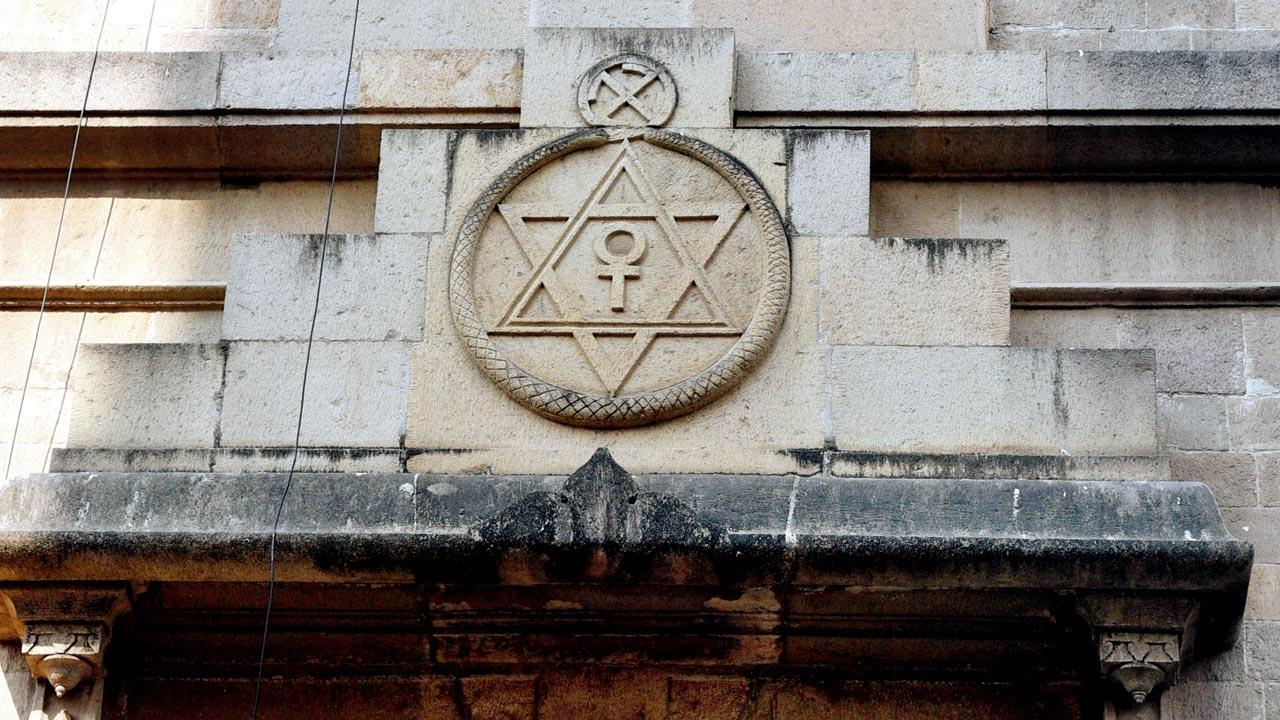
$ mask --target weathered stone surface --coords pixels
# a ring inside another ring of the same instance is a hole
[[[1275,621],[1280,620],[1280,565],[1257,563],[1253,567],[1248,598],[1245,613],[1246,620],[1266,620]]]
[[[105,448],[54,448],[50,462],[50,472],[204,472],[237,473],[288,472],[291,468],[298,472],[323,473],[397,472],[403,470],[403,451],[397,448],[298,448],[296,464],[293,447],[220,447],[206,450],[169,448],[148,450]]]
[[[1250,454],[1255,462],[1259,497],[1262,505],[1269,506],[1275,506],[1280,505],[1280,452],[1256,452]]]
[[[1219,505],[1225,507],[1251,507],[1258,504],[1258,489],[1255,481],[1254,456],[1249,453],[1223,452],[1196,452],[1175,450],[1170,452],[1169,458],[1171,477],[1176,480],[1186,480],[1205,483],[1212,489]]]
[[[817,339],[817,245],[812,240],[797,240],[792,247],[793,286],[787,316],[773,349],[743,383],[711,406],[676,421],[615,433],[574,428],[543,419],[507,398],[475,366],[454,333],[445,293],[450,243],[442,237],[429,258],[426,340],[415,348],[406,446],[412,450],[408,463],[410,471],[427,472],[568,473],[598,446],[608,446],[622,464],[637,473],[711,471],[784,473],[795,471],[802,463],[789,450],[822,447],[822,358]],[[447,407],[484,407],[484,414],[440,412]],[[730,458],[717,449],[730,446],[740,448]],[[531,455],[527,450],[534,443],[541,451]]]
[[[347,52],[323,52],[227,53],[223,56],[218,88],[217,107],[242,109],[311,110],[337,110],[341,105],[343,97],[343,84],[347,77]],[[356,74],[352,73],[346,96],[349,106],[356,103]]]
[[[1244,354],[1244,371],[1247,395],[1269,395],[1280,394],[1280,313],[1270,307],[1242,311],[1242,319]]]
[[[524,127],[580,127],[585,123],[578,107],[578,84],[584,73],[598,62],[622,53],[637,53],[650,57],[665,66],[674,80],[678,95],[674,111],[667,125],[671,127],[731,127],[733,118],[734,58],[733,33],[725,30],[693,28],[628,30],[577,28],[535,28],[526,35],[520,123]]]
[[[1168,447],[1189,450],[1226,450],[1228,446],[1227,408],[1227,397],[1212,395],[1175,395],[1159,394],[1158,399],[1159,432],[1162,444]]]
[[[996,238],[1010,241],[1013,281],[1025,283],[1166,283],[1273,282],[1280,263],[1280,250],[1272,240],[1280,230],[1280,219],[1270,211],[1280,202],[1280,189],[1245,183],[1085,181],[1059,182],[965,181],[964,182],[876,180],[872,188],[872,234],[882,236]],[[1136,144],[1120,142],[1110,152],[1117,155]],[[1188,242],[1189,232],[1197,241]]]
[[[931,0],[906,4],[883,0],[836,0],[826,3],[781,6],[772,0],[693,0],[694,25],[733,28],[740,46],[750,50],[811,50],[831,52],[909,50],[982,50],[986,48],[987,21],[985,3],[968,0]],[[857,18],[858,22],[835,22],[839,18]]]
[[[74,395],[68,445],[76,447],[155,448],[210,447],[214,444],[222,386],[224,351],[220,346],[208,344],[87,344],[80,347],[74,381]]]
[[[1069,456],[1065,455],[1006,455],[982,452],[960,454],[828,451],[823,454],[823,466],[830,475],[852,477],[880,477],[992,479],[1103,480],[1120,477],[1132,480],[1166,480],[1170,478],[1170,462],[1166,455]],[[1178,479],[1204,480],[1174,476]]]
[[[378,234],[369,236],[333,235],[328,237],[312,235],[234,235],[231,244],[231,256],[222,337],[234,340],[307,340],[312,330],[312,318],[315,314],[314,338],[318,340],[416,340],[421,338],[429,238],[425,235]],[[321,246],[326,253],[318,307],[316,294]]]
[[[559,27],[674,28],[698,25],[709,27],[721,27],[720,23],[692,23],[693,0],[635,0],[624,4],[598,0],[529,0],[529,26],[534,27]]]
[[[1227,401],[1228,421],[1230,425],[1230,447],[1235,450],[1271,450],[1280,449],[1280,397],[1229,397]]]
[[[529,0],[492,3],[481,13],[469,4],[452,2],[407,6],[395,0],[365,0],[361,5],[356,37],[357,46],[382,49],[469,48],[499,48],[516,46],[528,20]],[[275,47],[286,50],[346,50],[351,39],[354,4],[338,0],[280,0]]]
[[[831,419],[834,438],[839,449],[893,452],[981,452],[1084,455],[1151,454],[1156,447],[1153,357],[1149,351],[1044,350],[1023,348],[956,348],[834,347],[831,356]]]
[[[61,53],[1,52],[0,57],[0,110],[11,111],[33,110],[39,108],[64,111],[79,110],[92,61],[92,53]]]
[[[336,342],[318,341],[313,344],[306,380],[306,400],[301,429],[300,443],[311,446],[358,447],[399,447],[403,441],[408,393],[410,344],[395,342]],[[233,342],[229,344],[226,380],[220,426],[221,443],[228,445],[259,446],[292,446],[298,425],[298,412],[307,342]]]
[[[1167,393],[1206,393],[1239,394],[1245,389],[1243,355],[1239,313],[1234,309],[1127,309],[1091,308],[1081,309],[1015,311],[1013,315],[1013,341],[1014,345],[1073,347],[1155,348],[1157,364],[1157,389]]]
[[[518,50],[466,50],[458,49],[389,51],[369,49],[359,52],[359,85],[355,100],[360,108],[471,108],[482,110],[519,107],[523,57]]]
[[[1047,75],[1049,110],[1157,110],[1181,108],[1204,110],[1240,110],[1273,108],[1280,104],[1280,88],[1275,81],[1275,67],[1280,58],[1277,52],[1237,53],[1176,51],[1157,53],[1116,51],[1092,53],[1049,53]]]
[[[869,231],[870,137],[867,131],[803,131],[795,134],[792,141],[788,185],[789,219],[796,233],[803,235],[820,235],[840,237],[866,236]]]
[[[1009,287],[1007,247],[1004,242],[930,239],[854,238],[822,238],[822,273],[821,330],[824,342],[833,345],[1007,345],[1009,341]]]
[[[750,684],[747,678],[735,677],[711,678],[674,676],[670,679],[667,717],[671,720],[737,720],[743,716],[745,707],[750,700]]]
[[[1256,561],[1260,563],[1280,564],[1280,508],[1224,508],[1222,515],[1230,532],[1239,539],[1254,544]]]
[[[214,53],[107,53],[99,57],[88,101],[88,109],[99,111],[207,111],[216,107],[221,57]]]
[[[443,131],[427,130],[388,130],[383,132],[374,225],[376,232],[439,232],[444,230],[446,197],[449,184],[449,134]]]
[[[907,52],[840,54],[806,52],[746,53],[739,55],[736,108],[740,112],[804,112],[911,111],[916,102],[912,88],[914,73],[914,55]]]
[[[1263,720],[1263,686],[1256,682],[1203,682],[1191,681],[1177,684],[1168,690],[1169,705],[1177,718],[1220,718],[1224,720]]]
[[[527,675],[512,676],[466,677],[459,680],[467,710],[467,716],[472,720],[533,720],[537,715],[537,676]]]
[[[1271,682],[1280,682],[1280,623],[1268,621],[1251,621],[1246,625],[1245,638],[1246,666],[1251,677],[1255,679]]]
[[[1045,71],[1045,54],[1029,52],[983,52],[968,53],[917,52],[915,67],[915,89],[918,109],[925,111],[938,110],[956,112],[1034,111],[1046,107]]]

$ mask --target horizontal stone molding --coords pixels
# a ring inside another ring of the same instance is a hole
[[[1014,283],[1010,289],[1010,303],[1013,309],[1040,309],[1109,306],[1132,307],[1183,307],[1272,306],[1280,305],[1280,283],[1078,284],[1061,285]],[[50,286],[45,305],[46,311],[85,311],[92,312],[116,310],[161,311],[222,310],[227,284],[219,282],[126,285],[122,284],[55,284]],[[34,284],[0,284],[0,310],[39,310],[45,287]]]
[[[89,284],[54,284],[47,287],[41,285],[27,284],[0,285],[0,310],[37,310],[43,305],[47,311],[169,310],[176,311],[222,310],[226,289],[225,283],[173,283],[169,284],[111,285]]]

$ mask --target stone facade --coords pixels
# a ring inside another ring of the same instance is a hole
[[[294,553],[282,566],[282,623],[264,691],[264,713],[474,718],[1147,717],[1217,720],[1280,718],[1280,459],[1280,11],[1268,0],[1070,2],[1055,0],[560,2],[361,3],[333,201],[328,183],[354,16],[344,0],[22,0],[0,39],[0,361],[0,453],[11,465],[0,511],[0,717],[172,717],[175,705],[202,696],[198,717],[237,717],[248,711],[273,499],[291,466],[302,472]],[[602,308],[567,319],[594,327],[516,347],[497,305],[522,292],[521,276],[474,276],[484,332],[536,379],[601,401],[664,390],[731,354],[762,294],[768,213],[726,217],[739,198],[715,163],[658,147],[663,136],[725,154],[776,217],[787,247],[785,292],[776,323],[722,388],[631,424],[576,420],[520,400],[521,383],[499,383],[457,318],[456,249],[469,212],[502,170],[567,137],[595,132],[607,144],[517,180],[478,237],[477,261],[486,267],[554,251],[552,234],[504,245],[509,223],[565,215],[625,141],[662,191],[614,200],[641,248],[571,255]],[[416,555],[388,538],[482,537],[524,499],[558,494],[599,446],[631,472],[645,513],[674,497],[713,538],[776,537],[786,552],[737,563],[678,533],[678,557],[661,562],[605,533],[598,566],[550,553],[568,566],[502,555],[493,596],[468,588],[466,573],[423,580],[447,555]],[[734,332],[622,349],[599,323],[645,301],[649,277],[675,269],[699,288],[728,287],[710,316]],[[655,75],[606,123],[579,81],[622,57]],[[1012,565],[1008,552],[1040,560],[1082,539],[1132,541],[1147,565],[1107,558]],[[840,564],[887,539],[937,570],[931,577]],[[954,504],[968,481],[1011,497],[966,520]],[[1057,524],[1045,519],[1091,506],[1099,516],[1137,502],[1152,516]],[[88,112],[64,213],[61,186],[91,65]],[[951,511],[885,526],[883,497]],[[959,548],[994,538],[1012,547],[986,567]],[[1180,557],[1196,581],[1182,585],[1150,567]],[[1183,481],[1198,515],[1178,515],[1170,480]],[[634,653],[590,628],[619,621]],[[665,223],[644,207],[694,203]],[[805,555],[809,535],[846,553]],[[932,536],[968,539],[931,556]],[[645,582],[672,595],[646,607]],[[1226,532],[1255,546],[1251,566]]]

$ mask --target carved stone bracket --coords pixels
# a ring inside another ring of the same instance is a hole
[[[1098,644],[1102,670],[1105,678],[1123,690],[1129,705],[1138,706],[1155,701],[1159,693],[1175,682],[1180,663],[1181,637],[1174,633],[1105,632],[1100,634]]]
[[[34,677],[48,682],[57,698],[86,695],[76,689],[93,684],[89,682],[105,675],[103,657],[115,619],[129,608],[129,588],[117,585],[59,585],[25,584],[0,588],[0,593],[8,599],[23,629],[21,651]],[[99,709],[87,707],[100,704],[100,693],[95,685],[93,691],[75,703],[77,711],[67,717],[96,717]]]
[[[57,696],[62,697],[89,678],[99,677],[103,674],[102,655],[108,633],[106,625],[100,622],[67,623],[28,622],[22,646],[22,652],[35,677],[47,680]]]

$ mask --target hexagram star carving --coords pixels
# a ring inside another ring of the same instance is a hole
[[[500,203],[498,209],[532,271],[489,333],[493,335],[571,335],[610,396],[614,396],[658,336],[739,336],[744,331],[730,320],[731,315],[706,273],[706,266],[747,208],[745,202],[663,203],[630,143],[627,139],[582,203]],[[592,312],[557,270],[557,265],[573,245],[581,241],[589,220],[639,219],[656,221],[659,237],[668,244],[676,259],[676,269],[662,279],[658,290],[660,317],[611,316]],[[705,320],[676,319],[672,316],[693,287],[698,290],[711,317]],[[559,220],[564,222],[549,249],[543,250],[527,226],[528,220]],[[640,203],[603,202],[612,188],[625,175],[642,199]],[[524,314],[544,287],[559,318],[531,317]],[[713,218],[712,225],[703,236],[691,242],[678,223],[678,219]],[[633,339],[619,355],[610,358],[596,336],[628,336]]]

